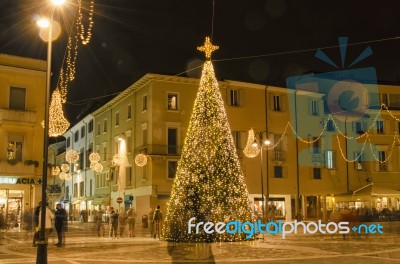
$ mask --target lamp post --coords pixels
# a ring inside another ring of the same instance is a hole
[[[48,167],[47,169],[48,159],[48,144],[49,122],[49,109],[51,77],[51,65],[52,43],[52,31],[53,13],[52,11],[50,20],[43,19],[37,20],[37,25],[42,28],[48,28],[47,58],[46,84],[45,95],[44,115],[45,115],[44,127],[43,150],[43,156],[42,187],[42,197],[40,219],[40,224],[39,241],[37,247],[37,256],[36,263],[41,264],[47,264],[47,242],[45,238],[46,216],[46,210],[47,196],[46,198],[47,181]],[[52,3],[57,6],[64,4],[65,0],[52,0]]]
[[[262,207],[262,218],[265,219],[265,204],[268,203],[269,190],[268,173],[268,165],[267,167],[266,180],[267,188],[266,195],[266,199],[264,198],[264,194],[263,159],[263,150],[266,149],[267,165],[268,163],[268,147],[271,143],[268,137],[267,131],[263,131],[255,132],[251,129],[249,132],[247,145],[244,151],[244,153],[247,157],[254,158],[260,153],[260,174],[261,186],[262,204],[261,209]],[[264,136],[265,133],[265,138]]]

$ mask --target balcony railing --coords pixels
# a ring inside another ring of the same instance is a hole
[[[32,111],[26,111],[7,109],[0,109],[0,124],[9,122],[12,123],[16,123],[28,125],[34,125],[36,122],[36,112]]]
[[[26,176],[30,176],[34,175],[34,166],[25,165],[24,162],[18,162],[14,165],[10,164],[6,161],[0,161],[0,173],[4,175],[11,175]]]
[[[137,148],[135,152],[140,153],[154,155],[181,155],[182,147],[183,146],[177,145],[167,145],[151,144],[147,144],[149,145],[144,145]]]
[[[282,162],[286,161],[286,155],[285,151],[279,150],[276,150],[272,151],[272,157],[273,161],[278,162]]]

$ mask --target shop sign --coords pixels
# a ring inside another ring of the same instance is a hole
[[[0,177],[0,184],[41,184],[42,180],[41,179],[27,178],[9,177]]]

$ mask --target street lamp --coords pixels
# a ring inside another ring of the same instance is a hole
[[[262,205],[262,218],[265,219],[265,205],[268,201],[269,192],[268,191],[269,186],[268,179],[268,166],[267,169],[267,175],[266,179],[267,187],[267,199],[264,199],[264,195],[263,164],[263,158],[262,154],[264,149],[267,150],[266,154],[268,155],[268,147],[272,142],[268,139],[268,135],[267,131],[254,132],[252,128],[249,132],[248,137],[247,144],[243,152],[244,152],[245,156],[251,158],[256,157],[260,152],[260,175],[261,183]],[[268,156],[267,157],[267,165],[268,163]],[[265,138],[264,136],[265,133]]]
[[[46,198],[47,181],[48,167],[47,169],[48,159],[48,143],[49,121],[49,109],[51,77],[51,65],[52,43],[52,31],[53,13],[52,11],[50,20],[43,19],[37,20],[37,25],[42,28],[48,28],[47,58],[46,84],[45,95],[45,102],[44,109],[45,119],[43,147],[43,161],[42,184],[42,192],[41,213],[40,217],[41,221],[39,236],[39,241],[37,247],[37,256],[36,263],[41,264],[47,264],[47,243],[45,239],[45,228],[46,210],[47,196]],[[61,6],[66,0],[52,0],[52,3],[57,6]]]

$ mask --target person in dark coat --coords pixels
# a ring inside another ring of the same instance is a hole
[[[65,246],[65,231],[67,230],[68,218],[67,214],[65,209],[61,207],[61,204],[57,204],[56,206],[55,219],[55,223],[54,223],[56,231],[57,231],[58,243],[56,244],[58,247]]]
[[[111,211],[110,220],[110,230],[109,234],[110,238],[114,239],[117,238],[118,221],[119,217],[118,213],[117,213],[113,210]]]
[[[36,247],[36,242],[38,241],[39,237],[39,231],[38,227],[39,223],[39,217],[41,206],[41,200],[36,208],[35,206],[33,217],[33,233],[34,231],[33,240],[33,246]]]

